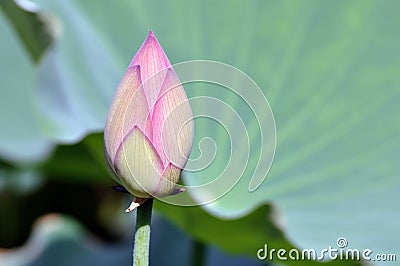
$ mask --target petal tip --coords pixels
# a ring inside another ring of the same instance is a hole
[[[154,34],[152,29],[150,29],[148,36],[149,37],[154,37]]]

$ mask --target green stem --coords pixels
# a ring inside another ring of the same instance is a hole
[[[206,247],[204,243],[197,240],[193,240],[192,245],[190,259],[190,265],[193,266],[203,266],[205,263],[206,251]]]
[[[134,247],[133,254],[133,266],[145,266],[149,265],[149,258],[150,236],[150,230],[151,218],[153,202],[153,198],[148,199],[141,205],[137,209],[137,214],[136,227]]]

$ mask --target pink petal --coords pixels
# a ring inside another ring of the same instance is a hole
[[[169,69],[162,87],[159,98],[155,104],[152,115],[153,137],[153,144],[159,154],[165,168],[169,162],[181,169],[183,169],[188,159],[191,150],[193,138],[193,117],[191,108],[185,92],[174,70],[173,69]]]
[[[107,121],[104,134],[106,155],[112,166],[115,158],[115,155],[127,133],[135,126],[142,130],[148,138],[152,138],[152,133],[151,122],[149,119],[149,109],[146,98],[141,85],[140,72],[140,66],[130,66],[125,73],[119,85],[109,110]]]
[[[159,72],[171,66],[170,62],[164,52],[158,41],[154,35],[152,31],[150,31],[146,39],[134,57],[129,66],[137,65],[141,65],[141,79],[144,85],[146,97],[148,101],[148,105],[152,106],[156,100],[160,89],[165,77],[166,72]]]
[[[176,167],[171,164],[168,164],[162,174],[162,178],[160,178],[154,192],[152,194],[153,196],[158,197],[162,197],[167,196],[173,194],[175,190],[176,184],[179,180],[181,171],[181,169]]]

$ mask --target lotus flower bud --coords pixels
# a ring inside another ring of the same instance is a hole
[[[136,197],[131,206],[126,211],[131,211],[147,198],[168,196],[174,193],[176,184],[187,161],[191,150],[193,137],[193,128],[192,111],[184,90],[168,59],[151,30],[149,35],[130,63],[118,87],[110,107],[104,133],[104,143],[106,159],[117,181]]]

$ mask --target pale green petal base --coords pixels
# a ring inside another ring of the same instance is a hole
[[[179,179],[181,170],[173,166],[168,166],[166,170],[162,172],[163,165],[157,153],[151,143],[142,132],[138,128],[134,128],[128,135],[122,144],[121,147],[116,156],[115,165],[116,171],[121,180],[121,184],[132,194],[137,197],[141,198],[162,197],[170,195],[174,190],[175,186]]]

